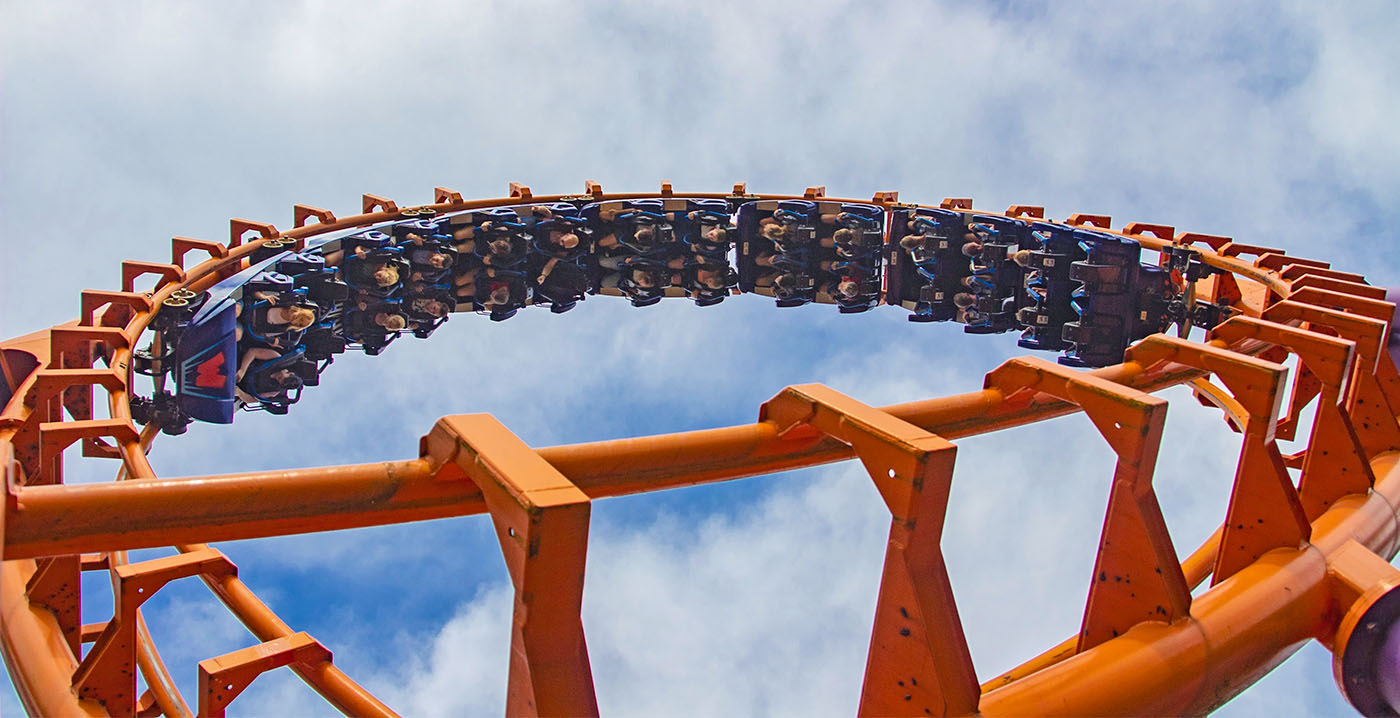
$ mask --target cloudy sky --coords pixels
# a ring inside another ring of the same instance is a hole
[[[353,214],[363,191],[421,204],[438,184],[472,197],[499,196],[513,179],[544,193],[573,192],[593,178],[610,190],[650,191],[667,179],[680,191],[725,191],[738,180],[761,192],[794,192],[821,183],[836,197],[896,188],[909,201],[971,195],[982,208],[1042,203],[1056,219],[1078,210],[1214,233],[1332,261],[1381,285],[1400,282],[1394,198],[1400,193],[1400,52],[1393,4],[1358,0],[1335,7],[1299,2],[1052,3],[1023,2],[743,3],[247,3],[243,4],[6,2],[0,7],[0,337],[26,333],[75,316],[80,288],[116,288],[122,258],[165,261],[172,235],[225,239],[230,216],[289,224],[298,201]],[[428,342],[400,341],[381,357],[343,356],[287,418],[243,414],[233,427],[195,427],[182,440],[158,442],[152,461],[164,476],[407,458],[438,415],[489,411],[535,447],[753,422],[760,403],[790,383],[820,382],[874,405],[979,389],[983,374],[1018,351],[1011,337],[967,337],[953,326],[908,324],[897,309],[840,317],[829,306],[782,310],[747,296],[704,310],[681,301],[641,310],[599,297],[562,316],[530,310],[503,324],[458,315]],[[602,711],[615,715],[848,715],[856,707],[889,516],[859,465],[845,464],[716,486],[595,503],[583,614]],[[487,519],[478,518],[223,545],[248,583],[291,624],[328,644],[340,666],[407,715],[497,715],[503,706],[509,630],[510,587]],[[961,442],[944,546],[979,675],[989,678],[1076,632],[1113,463],[1111,453],[1082,416]],[[1156,485],[1180,552],[1191,551],[1221,521],[1238,443],[1215,416],[1174,392]],[[197,661],[253,643],[199,583],[173,583],[146,605],[151,628],[187,697],[193,701]],[[1347,715],[1331,679],[1330,654],[1314,644],[1220,711],[1222,715]],[[260,678],[233,707],[246,715],[328,710],[286,670]],[[88,584],[86,621],[100,620],[111,604],[98,578]],[[73,480],[106,480],[112,466],[72,463]],[[0,712],[20,711],[8,688]]]

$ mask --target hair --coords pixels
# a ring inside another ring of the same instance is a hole
[[[292,389],[302,385],[303,381],[299,375],[289,368],[282,368],[272,372],[269,378],[281,389]]]
[[[452,267],[454,263],[453,257],[449,254],[442,252],[437,252],[430,257],[429,264],[433,264],[433,260],[437,260],[435,266],[440,269],[447,269]]]
[[[407,324],[407,320],[402,315],[396,314],[390,314],[386,313],[382,322],[379,322],[383,328],[393,331],[397,331],[406,328]]]
[[[761,227],[760,234],[765,238],[771,240],[779,240],[784,238],[788,235],[787,228],[777,223],[766,224]]]
[[[399,283],[400,279],[399,275],[399,271],[397,267],[389,264],[385,264],[374,270],[372,276],[376,284],[380,287],[389,287]]]
[[[634,238],[639,241],[646,242],[652,242],[655,238],[655,229],[650,226],[642,226],[635,229],[634,234]]]
[[[840,228],[835,231],[833,235],[833,241],[836,243],[849,243],[854,242],[857,238],[856,233],[852,230],[848,228]]]
[[[776,288],[786,291],[790,291],[796,289],[796,276],[790,273],[781,273],[774,278],[773,283]]]
[[[724,267],[702,265],[698,268],[696,277],[702,285],[710,289],[723,289],[728,283],[726,273]],[[706,272],[710,275],[708,280],[704,279],[699,272]]]
[[[500,286],[491,290],[488,299],[490,304],[505,304],[509,301],[511,292],[509,286]]]
[[[727,241],[728,236],[728,232],[727,228],[718,225],[714,225],[709,230],[705,230],[701,232],[702,239],[704,239],[706,232],[713,232],[713,237],[707,241],[719,243]]]
[[[953,301],[956,306],[961,309],[968,309],[972,307],[976,304],[976,299],[973,295],[966,293],[958,293],[953,296]]]
[[[963,244],[960,252],[965,256],[970,258],[978,255],[982,249],[982,244],[975,241],[970,241]]]
[[[574,232],[567,232],[560,234],[554,243],[559,247],[563,249],[572,249],[578,246],[581,241],[580,237]],[[572,238],[572,245],[566,242],[567,238]]]
[[[1032,260],[1032,251],[1023,248],[1015,253],[1012,258],[1017,265],[1028,268],[1031,264]]]
[[[923,235],[910,234],[903,237],[900,241],[901,248],[909,251],[922,246],[926,239]]]
[[[299,331],[303,330],[311,326],[316,320],[316,312],[309,308],[301,306],[294,306],[284,309],[284,315],[287,320],[287,324],[292,330]]]
[[[487,246],[489,252],[493,255],[506,255],[510,253],[513,248],[512,242],[508,239],[496,239],[489,242]]]
[[[857,296],[860,292],[860,284],[853,280],[844,280],[839,283],[837,288],[839,293],[846,298],[852,298]]]
[[[632,280],[636,285],[645,289],[649,289],[657,287],[660,283],[654,273],[645,269],[635,269],[632,274]]]
[[[410,306],[413,311],[437,317],[442,317],[445,313],[445,305],[438,299],[431,297],[418,297],[411,301]],[[437,311],[429,311],[430,304],[437,305]]]

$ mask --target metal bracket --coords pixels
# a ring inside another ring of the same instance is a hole
[[[205,576],[215,578],[236,575],[236,567],[224,556],[213,548],[136,563],[118,566],[113,570],[115,601],[114,615],[79,666],[73,677],[73,685],[80,697],[100,701],[113,717],[134,716],[137,707],[136,684],[136,654],[138,611],[139,607],[169,581],[192,576]]]
[[[1290,287],[1295,292],[1309,287],[1376,300],[1386,301],[1387,292],[1385,288],[1308,273],[1300,276],[1291,282]]]
[[[76,368],[72,369],[44,369],[36,372],[32,395],[32,409],[28,417],[17,429],[14,442],[31,483],[62,483],[61,448],[52,454],[45,453],[45,436],[42,426],[61,422],[64,407],[79,422],[92,421],[92,386],[101,385],[109,392],[123,390],[126,385],[123,376],[109,369]],[[99,434],[83,437],[85,455],[97,452],[88,449],[96,443],[98,437],[112,434]]]
[[[126,291],[122,292],[91,290],[81,291],[79,326],[88,327],[96,326],[111,327],[123,327],[130,321],[133,312],[150,312],[153,306],[150,297],[144,294]],[[97,310],[109,305],[108,311],[102,313],[100,320],[96,317]]]
[[[230,220],[230,237],[228,245],[230,249],[240,246],[246,233],[250,231],[257,231],[262,238],[269,238],[278,236],[278,232],[273,224],[235,218]]]
[[[423,453],[436,468],[452,464],[480,489],[498,536],[515,591],[515,601],[506,709],[507,715],[597,715],[598,709],[581,617],[581,607],[591,505],[588,496],[491,415],[477,414],[442,417],[422,441]]]
[[[315,218],[319,224],[331,224],[337,221],[333,212],[308,205],[300,204],[296,204],[293,208],[293,228],[300,228],[306,226],[308,219]]]
[[[121,263],[121,284],[123,292],[135,292],[135,279],[148,274],[154,274],[161,277],[152,291],[158,291],[163,287],[169,284],[185,281],[186,274],[180,266],[173,264],[164,264],[131,260],[126,260]]]
[[[1018,218],[1023,218],[1044,219],[1045,215],[1045,210],[1043,206],[1027,205],[1010,205],[1005,213],[1007,217]]]
[[[434,204],[448,204],[452,205],[464,203],[463,195],[459,192],[443,187],[434,187]]]
[[[1374,477],[1355,429],[1341,402],[1347,382],[1355,370],[1355,343],[1320,333],[1248,317],[1235,317],[1215,329],[1210,337],[1232,343],[1247,339],[1253,339],[1284,347],[1299,357],[1300,374],[1295,384],[1295,395],[1305,376],[1311,380],[1319,400],[1303,462],[1298,492],[1301,504],[1309,520],[1315,519],[1342,496],[1355,493],[1365,494],[1374,483]],[[1290,412],[1294,420],[1303,406],[1295,403]]]
[[[1234,480],[1221,543],[1212,578],[1213,584],[1221,582],[1272,549],[1280,547],[1297,547],[1309,540],[1311,528],[1275,440],[1274,431],[1282,401],[1287,369],[1281,365],[1210,345],[1202,345],[1157,333],[1127,350],[1126,359],[1147,367],[1167,360],[1213,372],[1231,392],[1246,414],[1243,444]]]
[[[172,239],[172,264],[184,268],[184,257],[189,251],[198,250],[208,253],[212,259],[222,259],[228,257],[228,248],[222,244],[213,241],[177,236]]]
[[[1192,598],[1152,485],[1168,402],[1137,390],[1036,358],[1026,357],[1008,361],[987,375],[984,385],[1007,396],[1023,391],[1041,392],[1080,406],[1118,456],[1077,648],[1079,653],[1120,635],[1143,621],[1175,621],[1188,615]]]
[[[1388,327],[1385,321],[1356,314],[1299,302],[1290,299],[1271,305],[1263,314],[1264,319],[1277,322],[1301,321],[1313,328],[1323,327],[1356,344],[1356,367],[1344,395],[1345,406],[1367,457],[1373,456],[1380,452],[1400,448],[1400,429],[1392,407],[1400,404],[1389,397],[1388,386],[1394,391],[1395,368],[1384,348]],[[1382,377],[1392,378],[1384,383]]]
[[[390,214],[397,212],[399,208],[397,204],[393,200],[383,197],[366,193],[362,195],[362,214],[370,214],[376,210]]]
[[[928,431],[818,384],[788,387],[760,407],[760,421],[775,424],[781,434],[815,431],[852,446],[893,515],[860,705],[860,715],[916,714],[931,711],[942,716],[976,714],[980,691],[940,546],[957,447]]]
[[[38,559],[36,572],[31,576],[26,586],[26,591],[30,604],[45,608],[52,612],[75,659],[81,655],[83,628],[81,621],[81,567],[79,555],[67,555]]]
[[[1175,228],[1167,225],[1133,222],[1125,226],[1121,233],[1131,236],[1137,236],[1145,234],[1150,234],[1162,240],[1169,242],[1173,242],[1175,238]]]
[[[1099,215],[1083,213],[1074,213],[1065,222],[1066,224],[1077,227],[1082,227],[1087,226],[1106,230],[1111,229],[1111,217],[1107,215]]]
[[[332,662],[332,652],[305,632],[300,632],[290,635],[199,662],[199,695],[198,718],[222,718],[226,713],[229,704],[261,674],[280,667],[296,664],[311,668]]]

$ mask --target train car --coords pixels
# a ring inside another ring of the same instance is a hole
[[[212,423],[225,424],[232,423],[237,404],[235,392],[236,374],[239,357],[237,344],[238,310],[247,283],[271,269],[284,257],[291,255],[291,251],[285,251],[260,262],[220,282],[209,290],[189,319],[162,332],[163,343],[173,346],[177,404],[179,412],[191,419]]]
[[[738,287],[743,291],[774,297],[779,307],[793,307],[809,303],[838,304],[843,313],[861,312],[879,304],[882,290],[885,212],[873,205],[812,200],[760,200],[740,205],[736,219],[738,234]]]
[[[592,250],[594,229],[576,205],[561,202],[545,205],[545,211],[532,210],[531,241],[527,260],[532,304],[548,305],[552,313],[558,314],[569,311],[586,298],[590,286],[590,274],[585,263]]]
[[[582,208],[583,215],[594,229],[594,244],[589,263],[592,292],[600,294],[627,297],[634,306],[650,306],[667,297],[691,296],[699,306],[710,306],[722,302],[738,281],[729,256],[733,233],[727,202],[720,200],[664,198],[591,203]]]
[[[961,281],[976,301],[964,311],[964,332],[976,334],[1001,333],[1021,329],[1017,312],[1031,303],[1024,291],[1026,270],[1022,263],[1028,261],[1029,251],[1040,248],[1031,235],[1028,224],[1022,220],[995,215],[975,214],[968,217],[968,228],[973,236],[973,247],[965,252],[971,261],[971,273]]]
[[[504,321],[532,303],[549,303],[560,311],[567,311],[578,300],[576,274],[565,268],[548,288],[551,299],[536,293],[539,276],[549,277],[542,270],[548,259],[540,260],[541,236],[546,243],[551,235],[576,234],[580,244],[586,243],[586,231],[575,205],[565,202],[533,203],[455,213],[447,218],[448,228],[461,261],[451,277],[456,311],[485,313],[494,321]],[[574,232],[561,231],[572,226]]]
[[[1063,339],[1073,345],[1059,360],[1062,364],[1081,367],[1104,366],[1121,362],[1127,346],[1132,342],[1166,329],[1172,320],[1170,304],[1177,292],[1168,269],[1140,263],[1141,247],[1137,241],[1119,236],[1087,230],[1077,230],[1074,235],[1086,258],[1071,264],[1070,277],[1079,283],[1072,295],[1071,302],[1077,317],[1064,325]]]
[[[897,207],[889,212],[890,231],[886,248],[889,276],[886,291],[886,303],[901,306],[913,312],[908,320],[916,322],[966,321],[966,310],[976,302],[964,282],[972,273],[972,260],[963,247],[975,242],[975,236],[969,228],[969,216],[962,213],[945,209],[914,207]]]
[[[1121,235],[1058,223],[947,209],[804,200],[666,198],[532,203],[440,215],[417,208],[398,220],[335,233],[294,252],[295,242],[268,241],[252,253],[253,265],[198,296],[172,296],[155,320],[162,356],[137,353],[135,369],[154,376],[174,375],[175,389],[132,403],[144,423],[154,421],[173,434],[193,420],[229,424],[238,408],[285,413],[337,354],[354,347],[375,355],[404,334],[426,339],[455,312],[474,311],[501,322],[527,306],[542,305],[562,314],[592,293],[627,297],[634,306],[649,306],[664,298],[686,296],[707,307],[741,291],[773,297],[781,308],[811,303],[836,304],[842,313],[864,312],[882,302],[907,308],[912,322],[957,321],[971,334],[1021,330],[1021,347],[1063,351],[1062,364],[1097,367],[1120,360],[1127,343],[1177,323],[1209,326],[1225,314],[1214,305],[1191,305],[1190,283],[1212,272],[1186,248],[1164,254],[1162,266],[1141,265],[1139,243]],[[292,326],[288,317],[308,310],[315,319]]]
[[[1069,348],[1072,343],[1064,338],[1064,326],[1079,316],[1073,305],[1074,293],[1078,283],[1071,275],[1072,264],[1086,258],[1087,254],[1076,235],[1077,229],[1068,225],[1050,222],[1035,222],[1030,225],[1030,232],[1039,249],[1030,250],[1024,261],[1027,273],[1024,285],[1028,304],[1018,311],[1018,319],[1025,328],[1017,342],[1020,347],[1038,350],[1058,351]]]

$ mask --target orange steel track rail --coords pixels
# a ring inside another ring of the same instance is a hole
[[[443,416],[423,438],[416,459],[362,465],[174,479],[157,479],[145,455],[156,431],[135,429],[129,406],[132,352],[158,309],[179,290],[201,291],[247,266],[252,250],[269,242],[297,247],[314,235],[393,220],[415,209],[365,194],[359,215],[342,218],[322,209],[297,204],[291,231],[235,218],[227,243],[176,237],[170,263],[124,262],[119,291],[83,291],[78,320],[0,344],[6,404],[0,414],[0,457],[7,492],[0,520],[0,649],[25,708],[35,715],[219,715],[262,672],[287,665],[334,706],[350,716],[394,714],[336,667],[329,649],[283,622],[239,580],[236,566],[205,543],[479,514],[492,516],[516,593],[507,702],[508,715],[584,715],[598,712],[580,614],[591,499],[720,481],[858,457],[893,516],[860,707],[867,714],[998,715],[1202,714],[1220,706],[1313,638],[1334,651],[1338,687],[1364,713],[1394,713],[1381,677],[1367,663],[1400,613],[1400,572],[1387,563],[1400,549],[1400,375],[1386,350],[1392,306],[1382,290],[1315,260],[1159,225],[1132,223],[1117,232],[1152,250],[1188,245],[1225,274],[1197,285],[1201,300],[1229,300],[1239,313],[1198,342],[1157,334],[1130,347],[1122,364],[1082,373],[1034,358],[1014,359],[991,371],[980,391],[877,408],[818,385],[789,387],[762,405],[757,423],[670,435],[533,449],[488,415]],[[939,544],[955,463],[955,439],[1029,423],[1084,410],[1118,457],[1080,634],[1001,676],[980,682],[973,669]],[[1184,561],[1175,554],[1151,485],[1166,404],[1150,392],[1185,382],[1222,410],[1243,438],[1237,473],[1221,530]],[[197,576],[262,643],[199,663],[199,696],[182,698],[144,627],[139,606],[168,581]],[[61,451],[78,442],[85,456],[119,460],[116,483],[64,486]],[[79,609],[79,576],[94,569],[109,572],[116,604],[109,620],[84,624]],[[537,197],[514,183],[507,198],[471,201],[440,187],[430,207],[440,213],[574,197]],[[1315,406],[1306,450],[1284,457],[1275,440],[1294,437],[1302,410]],[[593,200],[678,197],[666,182],[658,194],[607,194],[590,181],[582,197]],[[129,564],[127,550],[175,545],[172,556]],[[726,194],[686,193],[695,198],[798,199],[802,196],[750,195],[742,183]],[[94,386],[105,390],[111,419],[93,419]],[[1285,393],[1283,359],[1298,359],[1299,377]],[[1076,214],[1067,222],[1108,228],[1109,218]],[[1044,216],[1039,207],[1012,206],[1006,216]],[[971,200],[949,198],[942,207],[971,212]],[[872,202],[893,207],[898,195],[883,191]],[[136,292],[136,281],[155,276],[153,291]],[[1193,598],[1190,591],[1208,579],[1212,587]],[[186,267],[190,251],[208,258]],[[148,688],[136,694],[138,670]]]

